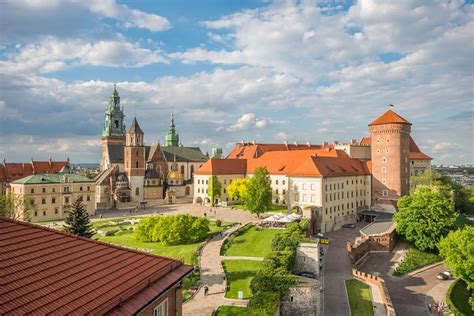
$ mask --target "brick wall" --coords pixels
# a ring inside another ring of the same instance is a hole
[[[379,288],[382,298],[387,316],[395,316],[395,313],[389,292],[384,280],[381,278],[373,275],[369,273],[365,273],[352,268],[352,273],[355,278],[365,283],[371,284],[376,286]]]

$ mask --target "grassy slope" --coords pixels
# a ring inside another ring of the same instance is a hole
[[[248,314],[248,310],[246,307],[230,306],[224,306],[224,305],[219,307],[214,315],[217,316],[233,316],[246,315]]]
[[[393,275],[400,276],[420,268],[443,260],[441,257],[435,254],[421,251],[413,247],[408,250],[407,255],[397,268]]]
[[[228,289],[225,295],[226,298],[237,299],[238,297],[238,291],[243,291],[243,298],[248,299],[251,295],[250,284],[252,279],[260,268],[261,262],[257,261],[245,260],[223,260],[224,267],[226,274]]]
[[[236,237],[231,243],[229,247],[226,252],[226,256],[241,256],[260,257],[264,257],[271,252],[271,244],[274,236],[284,231],[280,229],[259,229],[258,231],[256,227],[252,227],[242,235]]]
[[[459,215],[456,220],[456,225],[460,228],[462,228],[467,225],[472,226],[474,226],[474,222],[469,220],[465,217],[461,215]]]
[[[374,315],[372,304],[372,298],[370,288],[369,286],[355,279],[346,280],[346,287],[349,299],[349,302],[352,316],[369,316]]]
[[[155,254],[174,258],[184,260],[185,263],[190,264],[191,262],[191,257],[198,247],[200,242],[182,245],[176,245],[166,246],[156,242],[144,242],[136,240],[133,234],[133,231],[120,231],[114,236],[94,236],[102,241],[142,250],[149,250]],[[226,227],[230,225],[230,223],[223,223],[221,227],[217,227],[211,220],[210,229],[210,234],[213,234],[222,230]]]

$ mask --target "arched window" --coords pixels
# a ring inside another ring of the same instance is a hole
[[[180,169],[182,174],[184,175],[184,170],[185,172],[184,165],[183,166],[182,164]]]
[[[136,164],[136,168],[139,168],[139,162],[137,160]]]
[[[137,187],[135,191],[135,195],[138,196],[139,196],[139,188]]]
[[[190,170],[191,175],[193,175],[194,171],[194,167],[195,166],[191,165]]]

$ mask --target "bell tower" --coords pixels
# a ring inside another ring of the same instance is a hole
[[[178,147],[180,144],[179,139],[179,135],[176,131],[176,128],[174,120],[174,115],[172,112],[171,117],[171,118],[169,126],[169,130],[165,138],[165,142],[164,147]]]
[[[111,167],[109,151],[110,146],[124,146],[125,142],[125,133],[124,116],[123,108],[120,107],[120,96],[116,89],[116,85],[114,83],[114,88],[109,98],[108,106],[107,106],[105,114],[104,123],[101,140],[102,153],[100,167],[100,171],[105,170]]]
[[[135,117],[126,135],[126,140],[124,152],[124,171],[128,178],[131,191],[131,201],[143,201],[144,197],[144,181],[146,166],[145,161],[145,157],[144,134]]]
[[[373,205],[377,208],[383,210],[392,211],[396,211],[396,203],[400,197],[409,193],[410,183],[409,147],[410,141],[411,123],[393,111],[393,105],[390,105],[389,109],[378,118],[369,124],[369,129],[371,136],[372,188]]]

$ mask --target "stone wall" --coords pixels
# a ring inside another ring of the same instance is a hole
[[[391,233],[383,234],[375,236],[367,236],[361,235],[361,237],[357,237],[354,244],[347,242],[346,248],[353,263],[356,263],[362,258],[366,255],[371,252],[379,251],[390,252],[393,248],[395,244],[395,232],[394,229]]]
[[[310,272],[315,274],[316,276],[319,275],[319,248],[318,243],[300,243],[296,251],[295,262],[294,269],[293,267],[293,272],[297,274],[304,272]]]
[[[319,315],[320,307],[320,303],[321,297],[319,284],[316,282],[311,285],[299,285],[291,288],[282,295],[281,300],[280,306],[279,315],[284,316],[315,316]]]
[[[388,316],[396,316],[395,312],[388,289],[383,279],[379,277],[373,275],[369,273],[365,273],[352,268],[352,273],[355,278],[361,280],[362,282],[374,285],[378,287],[380,291],[384,305],[386,314]]]

